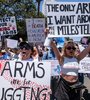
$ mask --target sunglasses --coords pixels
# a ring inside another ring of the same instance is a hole
[[[69,50],[73,49],[71,50],[76,50],[76,48],[74,47],[70,47],[70,46],[65,49]]]
[[[29,50],[30,48],[30,47],[23,45],[25,46],[20,46],[20,49],[24,49]]]

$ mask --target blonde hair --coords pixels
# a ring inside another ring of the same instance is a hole
[[[74,44],[73,40],[69,40],[65,42],[63,48],[62,47],[62,52],[63,56],[66,56],[67,55],[66,50],[68,44],[72,44],[75,48],[75,42]],[[74,54],[74,56],[75,56],[75,55]]]

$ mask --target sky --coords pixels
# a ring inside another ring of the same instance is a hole
[[[57,0],[55,1],[62,2],[90,2],[90,0]],[[71,38],[76,41],[80,41],[81,39],[81,37],[73,37],[75,38]],[[42,10],[42,4],[44,0],[42,0],[40,8],[41,12]]]

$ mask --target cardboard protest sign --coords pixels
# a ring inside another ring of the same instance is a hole
[[[27,29],[28,41],[31,42],[35,43],[40,42],[38,43],[43,42],[44,42],[45,38],[44,30],[45,28],[45,19],[43,18],[34,18],[30,19],[26,19],[26,25]]]
[[[79,65],[80,69],[79,68],[79,73],[90,73],[90,57],[86,57],[80,61]]]
[[[90,36],[90,8],[89,10],[90,6],[90,3],[88,2],[48,2],[46,3],[46,7],[47,23],[50,30],[50,37],[72,37],[79,36],[77,37],[82,36]]]
[[[9,17],[11,16],[7,17],[0,18],[0,34],[1,36],[10,35],[16,35],[17,33],[16,21],[14,16]]]
[[[7,39],[7,47],[12,48],[17,48],[18,42],[17,40],[9,39]]]
[[[42,100],[50,100],[50,80],[51,68],[51,64],[48,62],[36,62],[20,61],[0,61],[0,82],[1,80],[0,85],[0,100],[6,100],[4,99],[9,100],[37,100],[35,99]]]

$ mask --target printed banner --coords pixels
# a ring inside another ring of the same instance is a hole
[[[0,64],[0,82],[1,80],[0,85],[0,100],[50,100],[50,91],[51,93],[50,87],[50,83],[51,67],[51,63],[47,62],[36,62],[20,61],[2,61],[1,59]]]
[[[26,25],[27,29],[28,41],[30,42],[37,43],[40,42],[38,43],[44,42],[45,38],[44,29],[45,31],[45,19],[43,18],[33,18],[31,19],[26,19]]]
[[[1,36],[8,35],[16,35],[17,33],[16,21],[14,16],[10,17],[8,17],[0,18],[0,34]]]
[[[82,36],[90,36],[90,3],[88,2],[48,2],[46,3],[46,7],[47,23],[50,30],[50,37],[72,37],[79,36],[77,37]]]

